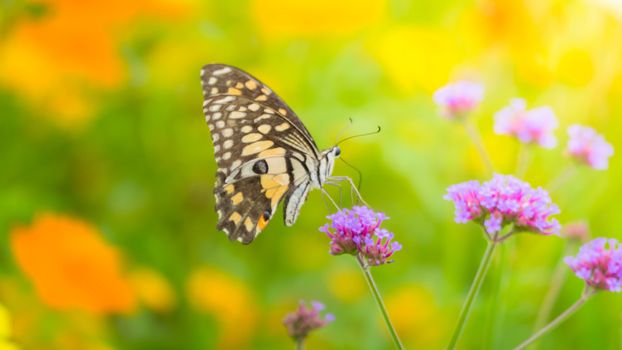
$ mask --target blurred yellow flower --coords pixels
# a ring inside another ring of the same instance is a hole
[[[580,48],[571,48],[562,55],[557,66],[557,74],[559,81],[568,85],[581,87],[590,83],[594,75],[594,65],[592,59],[587,51]]]
[[[331,293],[342,302],[352,303],[364,296],[367,296],[368,290],[361,272],[355,269],[338,269],[330,274],[328,277],[327,286]]]
[[[9,312],[4,305],[0,304],[0,339],[4,339],[10,336],[11,332],[11,322]]]
[[[157,312],[170,312],[176,305],[176,301],[174,293],[168,281],[160,274],[154,270],[146,268],[141,268],[131,272],[129,277],[134,291],[139,302],[140,302],[148,308]]]
[[[187,286],[188,299],[199,310],[212,314],[217,321],[220,328],[220,337],[218,341],[218,347],[223,349],[246,348],[255,330],[257,318],[257,313],[255,301],[251,291],[242,281],[224,272],[211,267],[202,267],[191,274]]]
[[[319,36],[323,35],[336,36],[350,34],[370,26],[377,22],[383,17],[387,5],[385,0],[343,0],[339,1],[327,0],[306,1],[302,0],[253,0],[250,5],[252,15],[260,31],[268,37],[282,38]]]
[[[372,54],[380,64],[390,79],[403,91],[408,93],[421,88],[428,92],[432,92],[449,81],[453,69],[463,58],[459,46],[455,43],[453,33],[432,27],[398,26],[371,40],[368,46]]]
[[[62,310],[78,309],[97,314],[116,313],[127,313],[133,311],[135,300],[128,280],[122,273],[119,252],[101,238],[100,233],[88,223],[69,217],[46,213],[37,217],[30,227],[14,227],[10,233],[11,247],[17,263],[34,285],[39,296],[44,303],[51,307]]]
[[[428,349],[441,347],[444,340],[445,326],[441,311],[438,307],[431,292],[423,286],[410,284],[399,288],[386,296],[385,301],[396,330],[403,338],[404,343],[408,345],[408,348],[421,348]]]
[[[5,305],[0,304],[0,350],[17,350],[18,348],[14,343],[9,340],[12,334],[11,320],[10,318],[9,311],[3,306]]]
[[[113,0],[93,3],[74,0],[45,0],[36,3],[44,9],[42,15],[31,18],[25,15],[17,20],[2,40],[3,54],[0,63],[0,83],[28,99],[43,116],[50,118],[62,125],[71,128],[78,127],[91,116],[93,107],[93,89],[107,89],[119,86],[125,79],[125,66],[118,48],[118,41],[127,31],[131,22],[146,16],[170,19],[179,18],[185,11],[185,6],[178,3],[167,3],[159,1],[140,0],[128,2],[120,0]]]

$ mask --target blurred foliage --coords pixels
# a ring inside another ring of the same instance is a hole
[[[299,115],[322,148],[331,146],[345,126],[350,134],[384,128],[380,134],[343,143],[343,156],[363,173],[362,192],[369,204],[392,217],[387,226],[404,246],[394,264],[373,270],[407,348],[439,348],[445,345],[485,245],[476,226],[454,224],[451,204],[441,199],[447,186],[460,181],[489,177],[462,127],[440,118],[430,98],[433,91],[450,80],[466,78],[484,82],[488,91],[475,119],[498,172],[514,172],[518,146],[513,139],[492,134],[492,114],[513,97],[525,97],[530,105],[551,105],[561,121],[558,137],[565,143],[565,127],[578,121],[600,130],[616,149],[622,149],[622,125],[616,121],[622,110],[622,4],[613,0],[482,0],[478,1],[330,0],[151,1],[1,0],[0,13],[0,349],[228,349],[293,347],[281,322],[285,314],[295,308],[299,299],[323,301],[337,321],[310,336],[309,349],[376,349],[389,347],[390,340],[353,259],[328,256],[328,240],[317,231],[330,211],[318,191],[311,194],[295,227],[284,228],[281,212],[252,246],[236,245],[215,229],[212,192],[215,167],[208,130],[201,112],[200,66],[211,61],[242,67],[273,87]],[[562,238],[525,236],[507,242],[496,257],[462,341],[462,349],[509,348],[530,335],[538,309],[565,244]],[[606,173],[581,168],[552,197],[562,209],[561,222],[586,219],[595,235],[621,238],[621,163],[615,155]],[[622,303],[618,295],[602,293],[542,342],[542,348],[619,349]],[[559,146],[556,150],[530,149],[531,161],[526,179],[534,185],[547,185],[570,163]],[[73,296],[70,303],[53,303],[45,294],[92,296],[93,288],[108,298],[127,288],[134,307],[94,309],[83,305]],[[23,255],[63,277],[50,287],[37,278],[21,260]],[[570,277],[553,312],[560,312],[579,296],[582,282]],[[32,243],[17,241],[16,230],[42,230]],[[356,172],[338,161],[334,174],[356,176]],[[41,226],[41,216],[48,215],[68,224]],[[65,241],[75,231],[87,231],[85,238]]]

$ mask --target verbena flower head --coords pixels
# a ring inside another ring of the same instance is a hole
[[[289,335],[295,339],[304,338],[313,330],[324,327],[335,319],[333,314],[328,313],[323,317],[319,314],[325,308],[322,303],[315,301],[311,302],[309,307],[304,301],[300,301],[299,306],[297,310],[286,315],[282,323],[286,326]]]
[[[614,153],[613,147],[599,134],[593,129],[589,127],[578,125],[571,125],[567,131],[570,138],[567,145],[567,152],[572,158],[597,170],[604,170],[608,168],[608,160]]]
[[[574,222],[568,223],[563,226],[562,232],[562,236],[563,236],[569,239],[581,242],[585,242],[589,240],[590,234],[590,230],[588,224],[584,221],[578,221]]]
[[[576,257],[566,257],[564,260],[574,272],[576,276],[584,280],[592,288],[617,292],[622,291],[622,249],[616,239],[596,238],[581,247]]]
[[[457,82],[448,84],[442,87],[435,92],[433,97],[436,104],[440,107],[442,115],[450,119],[458,119],[463,117],[469,112],[477,107],[483,98],[484,88],[481,84],[467,81],[459,81]]]
[[[483,225],[488,234],[495,234],[501,231],[503,227],[509,224],[514,225],[514,231],[526,231],[545,235],[558,234],[560,229],[558,221],[550,217],[559,213],[559,209],[551,200],[547,192],[541,188],[534,189],[529,184],[510,175],[495,174],[491,180],[481,184],[477,181],[470,181],[450,186],[444,199],[453,201],[455,205],[455,222],[460,223],[465,223],[469,221],[473,221]]]
[[[526,110],[526,103],[524,99],[513,99],[508,106],[497,112],[494,116],[495,123],[494,128],[495,133],[517,137],[522,143],[535,143],[545,148],[552,148],[556,146],[557,142],[553,132],[558,126],[558,121],[552,109],[548,107],[542,107]]]
[[[390,258],[395,251],[399,251],[402,247],[400,243],[393,241],[394,234],[384,229],[380,228],[381,223],[388,218],[384,213],[376,212],[364,206],[355,206],[351,209],[343,209],[327,217],[331,222],[320,228],[320,231],[326,233],[331,240],[329,253],[333,255],[349,254],[354,255],[359,255],[367,261],[367,263],[374,266],[392,262]]]

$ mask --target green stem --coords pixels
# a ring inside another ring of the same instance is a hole
[[[534,327],[534,332],[543,327],[550,316],[553,307],[560,293],[562,285],[566,278],[568,268],[562,259],[557,265],[551,279],[551,283],[540,308]],[[562,256],[569,255],[572,248],[572,244],[568,243],[565,246]]]
[[[488,241],[487,247],[475,276],[460,314],[457,325],[453,333],[449,344],[447,348],[449,350],[455,349],[456,346],[468,318],[470,314],[472,305],[479,291],[491,262],[496,247],[498,243],[495,236],[492,240]]]
[[[523,179],[527,171],[530,160],[530,146],[520,143],[516,167],[516,177]]]
[[[576,163],[575,165],[574,163],[567,166],[556,178],[549,182],[546,187],[549,191],[549,192],[553,192],[560,188],[574,173],[576,170]]]
[[[471,139],[475,146],[483,161],[487,171],[490,175],[494,172],[494,168],[491,160],[484,146],[481,136],[471,121],[468,118],[464,120],[464,126],[467,133]]]
[[[371,274],[369,266],[360,255],[357,255],[357,260],[364,274],[365,278],[384,319],[386,325],[393,340],[394,344],[397,349],[403,350],[404,348],[391,321],[386,308],[384,304],[383,299],[379,291]]]
[[[565,311],[552,321],[519,345],[513,350],[519,350],[525,348],[534,342],[543,335],[550,331],[564,321],[580,308],[595,292],[595,291],[587,287],[586,288],[580,298],[571,306]]]
[[[296,345],[295,349],[298,350],[304,350],[305,346],[304,345],[304,339],[306,338],[301,336],[296,339]]]

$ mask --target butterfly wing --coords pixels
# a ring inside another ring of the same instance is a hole
[[[260,233],[270,220],[282,199],[309,186],[309,173],[305,165],[309,158],[318,159],[319,151],[308,131],[290,108],[270,89],[254,77],[234,67],[217,64],[205,65],[201,73],[204,98],[203,109],[212,137],[217,165],[215,195],[219,229],[224,231],[232,239],[248,244]]]

